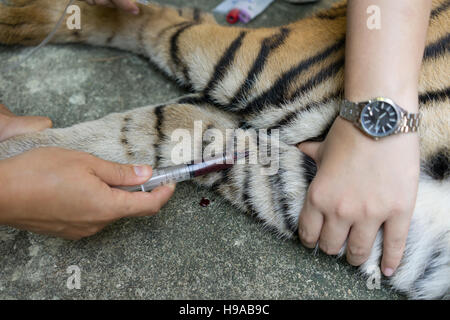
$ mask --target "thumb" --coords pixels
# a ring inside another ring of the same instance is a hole
[[[102,181],[111,186],[129,186],[143,184],[151,178],[152,174],[152,168],[147,165],[126,165],[107,161],[100,159],[96,158],[92,168],[94,171],[96,176],[100,178]]]
[[[322,142],[312,142],[308,141],[299,144],[298,147],[301,151],[313,159],[316,163],[317,164],[319,164],[320,160],[320,149]]]

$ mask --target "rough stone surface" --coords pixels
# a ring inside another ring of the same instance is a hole
[[[216,194],[188,183],[181,183],[170,203],[156,217],[121,220],[108,227],[98,235],[76,242],[41,236],[0,226],[0,299],[138,299],[142,298],[163,299],[392,299],[403,298],[386,289],[369,290],[357,270],[343,261],[304,249],[297,240],[285,241],[266,231],[251,218],[237,211]],[[16,113],[22,115],[46,115],[51,117],[57,127],[67,126],[83,121],[96,119],[112,112],[118,112],[149,104],[163,102],[184,93],[143,58],[121,51],[77,45],[46,46],[17,70],[0,75],[0,99]],[[297,6],[278,1],[249,25],[254,26],[272,26],[285,24],[331,4],[333,0],[323,0],[317,4]],[[69,290],[66,285],[68,277],[67,267],[77,265],[81,271],[81,289]],[[25,54],[30,49],[0,47],[0,64]],[[220,0],[194,0],[188,4],[212,11]],[[200,207],[199,202],[204,197],[212,201],[208,207]],[[187,3],[180,0],[162,1],[173,5]]]

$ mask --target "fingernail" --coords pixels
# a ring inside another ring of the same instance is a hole
[[[136,9],[132,9],[131,13],[135,15],[138,15],[139,13],[139,8],[134,8]]]
[[[137,176],[142,177],[146,177],[150,175],[149,169],[147,167],[143,166],[134,166],[134,171]]]
[[[392,268],[385,268],[383,272],[385,276],[389,277],[393,275],[394,271]]]

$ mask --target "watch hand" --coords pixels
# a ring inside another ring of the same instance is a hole
[[[375,125],[375,129],[378,133],[380,119],[378,119]]]
[[[379,118],[379,120],[383,118],[383,117],[387,115],[387,112],[384,112]]]

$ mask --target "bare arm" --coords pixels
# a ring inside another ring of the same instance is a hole
[[[375,29],[371,30],[367,27],[367,15],[366,10],[374,1],[364,0],[354,1],[350,0],[348,3],[345,80],[345,94],[347,99],[354,101],[363,101],[376,96],[386,96],[391,98],[405,109],[411,112],[418,112],[418,79],[425,43],[431,1],[425,0],[399,0],[395,1],[381,0],[376,2],[380,10],[381,23],[379,30]]]
[[[311,185],[299,222],[300,237],[306,246],[313,247],[318,242],[321,249],[329,254],[337,254],[347,238],[347,260],[354,265],[360,265],[368,259],[378,229],[384,225],[382,272],[387,276],[393,275],[402,257],[410,221],[415,206],[419,171],[419,141],[417,133],[401,134],[375,141],[367,137],[349,122],[338,117],[323,144],[305,143],[300,146],[301,150],[313,157],[318,164],[318,173]],[[358,103],[378,96],[388,97],[410,112],[418,112],[418,78],[424,47],[431,2],[427,0],[382,0],[375,2],[381,13],[381,28],[370,30],[367,26],[368,15],[366,9],[375,3],[369,0],[348,0],[345,78],[345,98]]]

